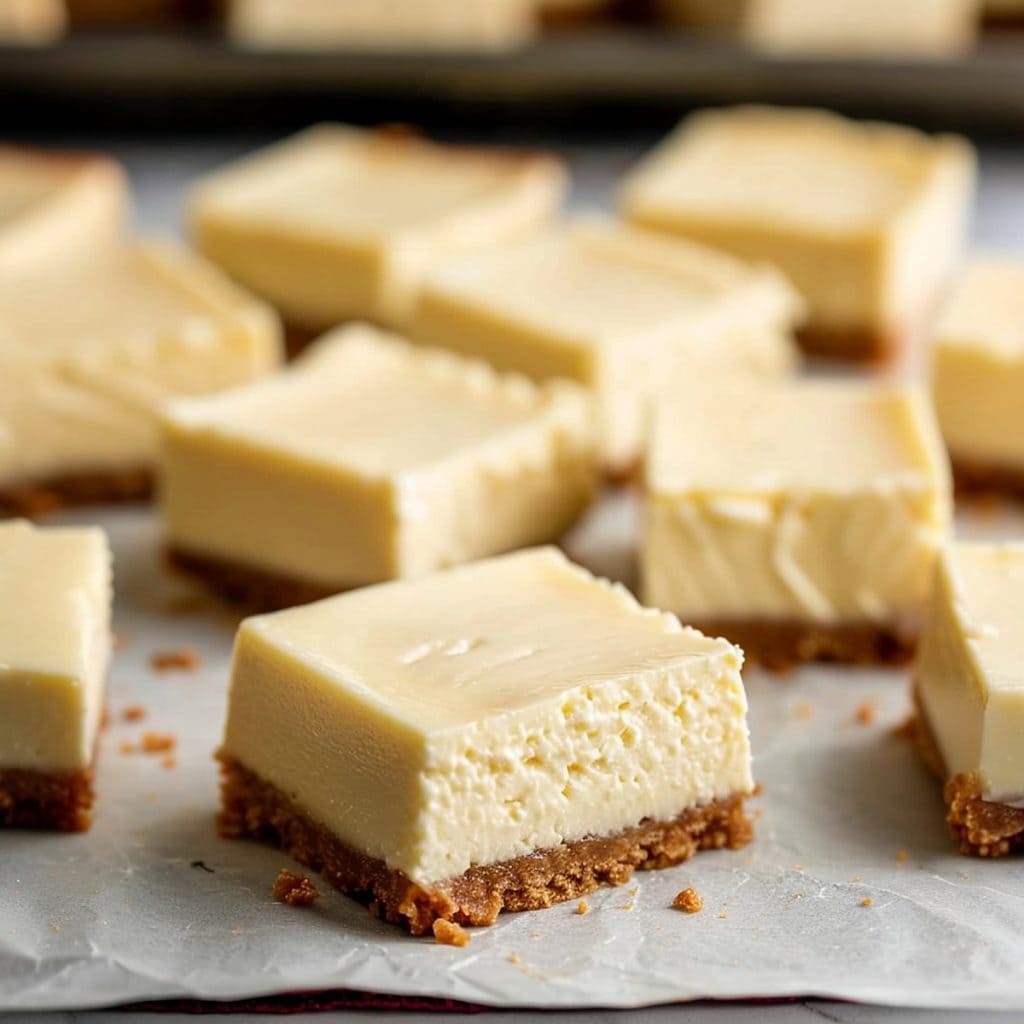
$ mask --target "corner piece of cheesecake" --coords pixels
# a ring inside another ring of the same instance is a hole
[[[37,528],[23,520],[0,523],[0,712],[0,826],[78,831],[89,828],[93,798],[93,764],[102,711],[110,646],[111,558],[105,534],[98,528]]]
[[[697,386],[657,404],[646,476],[647,506],[641,555],[644,601],[672,612],[706,632],[728,637],[760,664],[779,669],[810,660],[868,663],[903,662],[913,653],[937,552],[948,535],[952,505],[948,463],[933,415],[923,393],[913,386],[850,380],[806,379],[771,385]]]
[[[628,879],[635,868],[665,868],[706,849],[743,846],[752,837],[742,800],[753,790],[740,650],[682,626],[674,616],[641,607],[625,589],[595,578],[552,548],[537,548],[461,567],[420,580],[384,584],[243,622],[236,641],[225,738],[220,754],[224,777],[219,825],[222,836],[267,838],[384,917],[423,935],[438,918],[466,925],[491,925],[501,911],[538,909]]]
[[[824,111],[743,106],[691,114],[627,179],[619,197],[624,216],[635,223],[716,246],[743,258],[776,264],[808,302],[810,317],[799,338],[808,354],[858,361],[878,360],[897,355],[927,326],[963,249],[974,181],[974,151],[966,140],[953,136],[930,135],[899,125],[853,121]]]
[[[915,676],[915,699],[918,710],[916,738],[927,765],[943,779],[948,823],[962,853],[990,857],[1024,852],[1024,577],[1024,543],[994,544],[959,542],[948,547],[939,561]]]

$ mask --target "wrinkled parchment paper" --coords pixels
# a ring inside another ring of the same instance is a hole
[[[941,795],[906,741],[893,733],[908,711],[905,673],[811,668],[780,678],[751,671],[748,682],[757,777],[763,784],[755,844],[743,851],[703,854],[676,869],[639,874],[632,884],[588,897],[589,913],[579,916],[573,903],[530,914],[507,915],[460,950],[410,938],[329,889],[311,909],[291,909],[270,899],[271,883],[287,857],[253,843],[222,841],[213,832],[217,775],[211,757],[221,730],[234,618],[160,570],[156,554],[157,530],[148,512],[119,512],[101,517],[111,532],[116,556],[118,649],[110,685],[111,724],[102,738],[98,811],[92,832],[82,835],[0,834],[0,1009],[90,1007],[158,997],[237,998],[287,990],[337,987],[450,997],[499,1006],[631,1006],[697,998],[815,995],[905,1005],[1011,1008],[1024,1004],[1024,862],[967,860],[956,855],[945,832]],[[621,494],[602,504],[569,548],[598,571],[629,579],[636,509]],[[121,754],[145,729],[177,734],[176,767],[165,766],[161,755]],[[203,658],[199,670],[156,673],[149,663],[154,652],[193,646]],[[1024,520],[1007,515],[967,525],[974,534],[1024,536]],[[703,895],[704,911],[691,916],[668,908],[675,893],[692,884]],[[134,703],[149,709],[145,722],[126,724],[120,713]]]

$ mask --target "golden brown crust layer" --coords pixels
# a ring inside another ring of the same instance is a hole
[[[907,663],[915,652],[918,630],[906,623],[846,623],[828,624],[782,620],[751,620],[699,620],[691,624],[707,635],[724,637],[743,648],[748,660],[772,671],[784,671],[806,662],[813,661],[876,665],[901,665]]]
[[[148,501],[153,495],[153,473],[147,469],[135,469],[71,474],[38,481],[15,484],[0,485],[0,516],[10,515],[36,518],[52,514],[64,508],[103,504],[117,504]]]
[[[955,488],[957,497],[987,497],[991,496],[1008,497],[1024,501],[1024,467],[1007,466],[953,455],[952,460]]]
[[[91,824],[91,809],[94,801],[93,770],[91,766],[80,770],[51,773],[22,769],[0,769],[0,827],[9,828],[42,829],[76,832],[87,830]]]
[[[222,753],[222,808],[217,822],[221,836],[259,838],[273,842],[300,862],[321,873],[338,890],[365,902],[378,917],[407,927],[415,936],[429,933],[436,919],[471,926],[492,925],[501,911],[534,910],[581,896],[605,884],[618,885],[627,881],[635,869],[662,868],[684,861],[700,850],[742,847],[752,839],[752,824],[744,812],[742,794],[690,809],[670,821],[648,821],[609,837],[585,839],[496,864],[474,867],[457,878],[426,888],[380,861],[351,849],[296,808],[282,793],[229,756]]]
[[[800,329],[797,333],[797,340],[804,354],[811,357],[873,364],[884,363],[896,358],[902,353],[906,343],[905,337],[899,332],[860,330],[840,330],[811,326]]]
[[[953,838],[957,840],[961,854],[993,858],[1024,852],[1024,809],[984,799],[979,779],[972,773],[960,774],[949,779],[944,761],[924,712],[915,685],[913,695],[916,712],[911,733],[919,753],[929,770],[944,783],[943,796],[947,806],[946,820]]]
[[[342,586],[333,588],[201,555],[197,555],[172,546],[165,549],[165,560],[172,569],[195,577],[230,604],[251,613],[277,610],[307,603],[338,593],[347,588]]]

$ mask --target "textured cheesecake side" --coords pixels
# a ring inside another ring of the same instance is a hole
[[[386,915],[422,932],[436,916],[467,923],[489,923],[500,910],[539,907],[625,878],[634,867],[667,865],[705,848],[742,845],[750,836],[741,801],[752,789],[739,651],[680,628],[673,618],[642,612],[626,594],[606,588],[546,548],[459,569],[415,584],[385,585],[244,623],[237,641],[227,726],[221,756],[226,771],[221,829],[227,834],[267,835],[326,873],[342,890],[367,895]],[[360,628],[364,641],[338,640],[347,657],[340,670],[316,648],[327,622],[333,630]],[[591,648],[590,667],[581,669],[570,624],[595,636],[603,629],[626,629],[602,654],[600,641],[575,641]],[[387,683],[375,683],[376,671],[387,672]]]
[[[110,554],[103,532],[92,528],[37,529],[22,521],[0,524],[0,601],[6,610],[0,621],[0,827],[43,828],[77,832],[89,828],[93,798],[93,762],[100,722],[110,644]]]
[[[912,652],[938,546],[947,532],[950,513],[948,471],[934,425],[920,396],[912,391],[867,389],[857,384],[818,382],[791,385],[759,393],[744,389],[710,389],[658,407],[648,468],[648,500],[641,556],[644,597],[648,603],[669,609],[706,632],[729,637],[754,660],[776,669],[811,659],[882,663],[905,661]]]
[[[939,561],[915,676],[915,700],[918,712],[916,736],[925,763],[944,780],[948,824],[963,853],[991,857],[1024,851],[1024,756],[1019,739],[1024,732],[1024,641],[1019,628],[1024,616],[1024,544],[988,545],[961,542],[950,546]]]

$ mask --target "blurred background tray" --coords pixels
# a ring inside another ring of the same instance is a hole
[[[733,43],[657,29],[590,27],[548,35],[521,49],[501,54],[415,53],[256,53],[235,49],[216,33],[167,31],[82,33],[43,49],[0,49],[0,132],[30,132],[87,121],[92,130],[282,130],[322,118],[369,122],[398,120],[474,130],[523,124],[571,132],[662,128],[687,107],[751,100],[824,105],[858,115],[905,119],[933,128],[1012,133],[1024,128],[1024,33],[990,33],[971,54],[957,59],[914,60],[784,59],[757,55]]]

